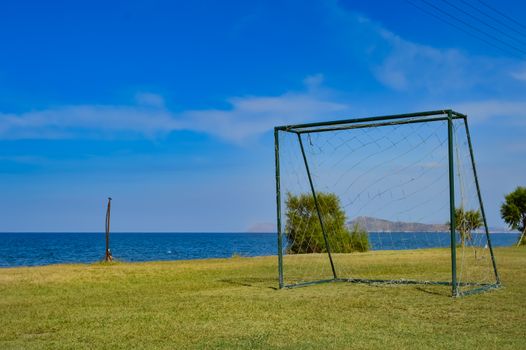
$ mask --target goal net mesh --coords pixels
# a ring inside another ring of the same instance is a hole
[[[377,123],[356,123],[278,130],[279,152],[279,194],[282,241],[282,278],[285,286],[337,279],[375,283],[403,283],[452,284],[452,258],[450,226],[450,200],[448,120],[426,121],[422,118],[407,118],[400,120]],[[453,164],[456,229],[456,282],[459,293],[495,283],[495,275],[481,210],[464,119],[460,118],[452,121]]]

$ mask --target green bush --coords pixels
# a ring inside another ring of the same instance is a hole
[[[287,253],[292,254],[315,253],[323,253],[327,251],[323,233],[318,216],[314,199],[311,193],[296,195],[287,192],[286,205],[286,223],[285,232],[287,240]],[[369,247],[368,236],[366,231],[356,228],[351,233],[346,225],[346,217],[345,213],[341,207],[340,200],[335,194],[319,192],[317,196],[331,252],[336,253],[347,253],[355,251],[366,251]]]
[[[357,224],[354,224],[350,234],[351,240],[351,244],[353,248],[354,251],[364,252],[369,250],[370,246],[369,245],[369,241],[368,232]]]

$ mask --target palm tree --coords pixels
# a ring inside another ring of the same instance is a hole
[[[526,245],[526,235],[525,237],[526,229],[526,187],[518,186],[514,191],[505,196],[505,203],[503,203],[500,210],[502,219],[514,230],[518,230],[522,233],[517,243],[517,246],[521,245]]]
[[[483,220],[480,211],[476,210],[470,210],[466,211],[461,207],[455,209],[455,229],[459,232],[461,240],[461,246],[465,245],[466,241],[472,241],[472,231],[484,225]]]

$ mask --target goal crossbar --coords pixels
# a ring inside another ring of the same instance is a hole
[[[305,133],[323,131],[330,131],[343,130],[353,128],[401,124],[427,122],[448,119],[450,114],[452,119],[463,119],[467,118],[467,115],[448,109],[401,114],[377,116],[373,117],[356,118],[322,122],[297,124],[278,126],[275,127],[275,131],[282,131],[298,133]],[[360,124],[353,127],[347,126],[341,126],[347,124]],[[434,118],[424,119],[432,116],[442,116],[442,118]],[[318,128],[330,126],[332,128],[322,129],[318,129]],[[383,121],[391,121],[384,123],[379,123]]]

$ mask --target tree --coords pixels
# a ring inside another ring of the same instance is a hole
[[[505,203],[503,203],[500,210],[502,219],[509,225],[509,227],[522,233],[516,245],[526,245],[526,187],[518,186],[514,191],[505,196]]]
[[[315,204],[314,197],[309,193],[294,195],[287,192],[286,203],[286,224],[287,252],[291,254],[314,253],[322,253],[327,252],[327,249]],[[341,206],[339,198],[334,193],[329,193],[317,192],[317,197],[330,249],[334,253],[348,253],[354,251],[363,251],[368,250],[369,246],[367,232],[355,228],[351,234],[346,224],[346,216]]]
[[[480,211],[476,210],[470,210],[466,211],[462,208],[455,208],[455,230],[460,233],[461,242],[461,246],[465,245],[466,241],[472,241],[472,232],[483,225],[483,220]]]

